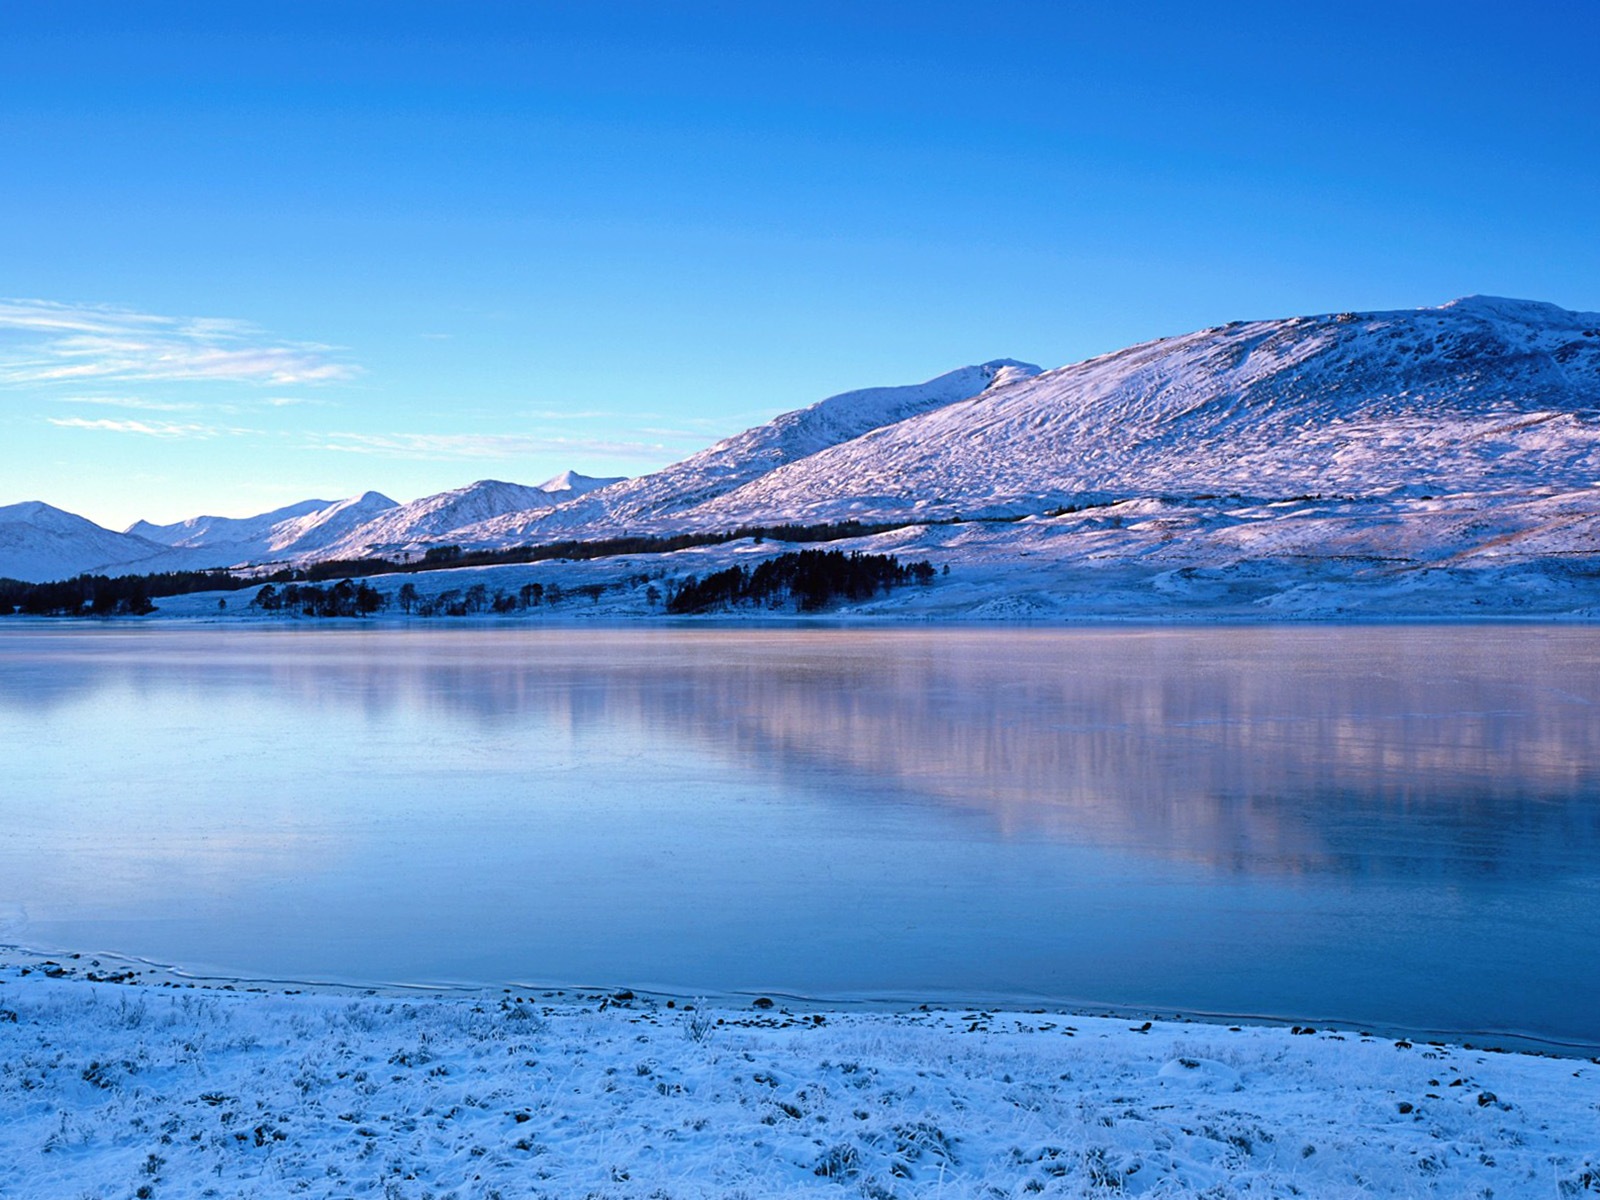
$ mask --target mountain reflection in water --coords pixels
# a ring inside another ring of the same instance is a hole
[[[1562,1017],[1559,998],[1600,983],[1595,966],[1569,966],[1585,939],[1598,936],[1600,635],[1583,628],[1455,626],[1070,630],[540,629],[295,631],[33,630],[0,638],[0,741],[32,800],[0,800],[5,841],[87,889],[72,903],[20,860],[0,910],[24,913],[14,938],[95,934],[97,948],[151,951],[106,939],[128,905],[152,921],[154,874],[201,889],[224,914],[201,961],[250,970],[249,954],[226,956],[228,913],[244,892],[344,876],[349,890],[394,888],[397,857],[430,876],[503,871],[491,890],[515,912],[563,907],[505,846],[474,858],[473,839],[528,840],[528,855],[593,861],[579,924],[595,945],[572,957],[542,934],[509,957],[488,945],[463,958],[417,951],[348,967],[426,977],[597,979],[709,989],[784,985],[799,991],[986,994],[1397,1021],[1600,1041],[1600,1017]],[[504,924],[467,911],[419,919],[411,940]],[[811,911],[733,917],[727,904],[794,906],[806,893],[804,854],[816,855]],[[1537,962],[1567,982],[1536,1002],[1515,997]],[[1482,994],[1430,1007],[1413,992],[1477,979]],[[866,907],[889,918],[856,946],[845,924]],[[255,967],[305,975],[329,968],[316,954]],[[733,949],[707,951],[686,928],[696,920]],[[675,939],[676,954],[643,954],[631,940]],[[1367,978],[1364,993],[1319,977],[1339,971]],[[610,825],[608,842],[579,823],[583,811]],[[1367,923],[1371,947],[1336,926]]]

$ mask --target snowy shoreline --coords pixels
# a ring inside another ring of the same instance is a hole
[[[166,599],[156,612],[140,616],[120,615],[79,617],[14,615],[0,619],[0,632],[83,629],[317,630],[321,629],[403,631],[463,630],[656,631],[796,632],[837,630],[846,632],[946,630],[964,632],[1002,629],[1049,631],[1239,629],[1287,629],[1359,627],[1582,627],[1600,624],[1600,607],[1564,612],[1360,612],[1296,615],[1256,611],[1183,609],[1084,614],[1079,616],[1029,614],[976,616],[879,611],[831,611],[817,614],[732,612],[686,615],[646,615],[614,612],[423,617],[389,613],[358,617],[309,617],[295,613],[216,613],[213,593],[202,593],[193,602],[178,606],[173,600],[191,601],[189,596]]]
[[[1476,548],[1461,539],[1460,524],[1477,529],[1478,507],[1442,511],[1435,501],[1405,501],[1385,518],[1358,506],[1359,515],[1331,521],[1342,533],[1329,533],[1327,506],[1311,502],[1233,510],[1153,500],[1131,500],[1086,512],[1018,520],[919,525],[825,543],[828,549],[930,562],[939,575],[855,600],[838,599],[822,614],[798,614],[791,602],[777,609],[745,608],[692,617],[667,617],[663,599],[685,581],[738,567],[750,569],[796,546],[748,537],[673,551],[444,568],[361,578],[387,605],[372,619],[411,624],[482,620],[511,625],[614,623],[722,622],[739,624],[857,622],[975,626],[985,625],[1406,623],[1472,621],[1590,622],[1600,618],[1600,597],[1590,541],[1554,550],[1532,534]],[[156,597],[152,620],[206,620],[229,625],[342,620],[260,609],[252,603],[260,588]],[[470,616],[401,617],[401,587],[434,602],[453,596]],[[1573,530],[1590,528],[1592,496],[1572,510],[1548,496],[1525,504],[1548,507]]]
[[[1017,993],[918,993],[805,994],[778,989],[734,990],[670,988],[631,980],[625,982],[520,979],[495,982],[460,980],[390,981],[353,978],[307,978],[234,973],[218,967],[177,966],[112,951],[76,951],[0,942],[0,974],[115,983],[151,988],[218,991],[227,993],[301,995],[416,1002],[497,999],[503,994],[536,995],[551,1002],[595,1004],[624,992],[640,1005],[669,1010],[691,1003],[722,1012],[744,1010],[763,997],[793,1016],[866,1014],[883,1018],[928,1012],[1052,1013],[1091,1020],[1292,1030],[1303,1028],[1368,1039],[1460,1048],[1469,1051],[1600,1062],[1600,1043],[1561,1040],[1519,1031],[1428,1028],[1393,1022],[1258,1011],[1212,1011]]]
[[[880,1011],[661,1000],[625,992],[541,993],[518,988],[402,995],[140,979],[119,963],[7,956],[0,975],[0,1191],[7,1196],[383,1195],[480,1197],[937,1196],[1574,1196],[1600,1189],[1600,1067],[1595,1060],[1497,1052],[1346,1032],[975,1009]]]

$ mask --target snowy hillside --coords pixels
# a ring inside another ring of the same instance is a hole
[[[1107,498],[1233,495],[1270,501],[1309,495],[1373,497],[1408,489],[1412,494],[1586,488],[1600,478],[1600,314],[1570,313],[1550,305],[1476,297],[1434,309],[1243,323],[1150,343],[999,387],[970,400],[946,405],[790,463],[681,515],[692,524],[717,526],[777,518],[812,521],[857,517],[1026,515]]]
[[[538,489],[560,502],[624,481],[626,477],[621,476],[603,477],[591,477],[570,469],[538,485]]]
[[[166,551],[166,547],[142,537],[110,531],[90,521],[36,500],[0,507],[0,578],[39,582],[102,570],[109,564],[125,564],[155,559]]]
[[[252,558],[301,556],[333,546],[351,531],[370,520],[377,514],[396,507],[396,502],[380,493],[369,491],[357,496],[274,525],[265,540],[265,550],[252,554]]]
[[[151,541],[78,526],[83,548],[22,516],[0,543],[0,576],[56,577],[119,560],[139,570],[413,552],[435,543],[488,548],[577,539],[854,519],[903,527],[842,549],[887,550],[960,568],[950,581],[864,610],[941,619],[1201,614],[1280,617],[1600,612],[1600,406],[1600,316],[1528,301],[1473,297],[1431,309],[1240,322],[1144,344],[1048,372],[1006,359],[959,369],[920,385],[843,393],[739,434],[654,474],[622,481],[564,473],[539,488],[487,481],[400,506],[375,493],[289,516],[134,527],[186,556],[151,561]],[[731,546],[655,563],[664,576],[726,564],[752,549]],[[614,615],[645,614],[649,606],[617,596]]]
[[[159,558],[134,557],[125,551],[119,557],[99,560],[115,573],[222,568],[244,564],[335,556],[332,550],[354,531],[397,506],[394,500],[371,490],[359,496],[337,501],[307,500],[251,517],[239,518],[203,516],[164,526],[138,521],[127,532],[141,543],[158,542]],[[62,579],[76,572],[56,567],[40,578]],[[0,577],[8,571],[8,559],[0,552]]]
[[[263,543],[270,538],[273,528],[283,522],[295,520],[332,506],[337,502],[317,499],[310,499],[247,518],[232,518],[213,516],[199,516],[168,525],[157,525],[142,520],[134,523],[125,532],[172,548],[196,548]]]
[[[432,541],[449,540],[456,530],[508,513],[549,510],[558,499],[539,488],[492,480],[482,480],[469,485],[389,508],[373,519],[355,527],[337,539],[312,548],[318,558],[346,558],[389,554]],[[303,554],[307,551],[297,547],[295,552]]]
[[[611,534],[645,527],[659,528],[700,504],[734,490],[786,464],[798,461],[879,428],[1039,373],[1037,367],[1006,359],[960,368],[919,385],[874,388],[839,394],[734,436],[661,471],[596,490],[547,514],[524,514],[487,522],[459,531],[458,540],[475,544],[508,544],[533,538],[550,539],[587,534]]]
[[[179,535],[172,547],[182,553],[170,555],[162,569],[197,569],[313,557],[333,557],[332,548],[379,515],[398,506],[394,500],[371,490],[359,496],[333,502],[308,501],[254,517],[237,519],[198,518],[172,526],[154,527],[139,523],[141,527],[156,529],[164,536]]]
[[[1419,514],[1379,511],[1410,499],[1476,496],[1475,510],[1537,495],[1570,494],[1563,521],[1539,533],[1539,544],[1554,553],[1566,546],[1561,531],[1587,538],[1592,484],[1600,480],[1600,316],[1533,302],[1474,297],[1430,309],[1239,323],[1152,342],[1046,373],[1004,360],[958,371],[917,387],[847,393],[736,436],[663,471],[599,491],[548,512],[514,514],[457,531],[453,539],[486,547],[535,540],[847,519],[906,521],[1037,516],[1114,501],[1270,503],[1309,498],[1368,504],[1336,529],[1330,520],[1298,528],[1334,545],[1354,537],[1366,554],[1393,551],[1379,530]],[[1434,548],[1442,555],[1472,548],[1453,539]],[[1429,540],[1419,525],[1401,543]]]

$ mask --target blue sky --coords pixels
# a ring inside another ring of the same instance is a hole
[[[1426,305],[1481,291],[1600,310],[1600,6],[1587,0],[1518,9],[1500,3],[827,5],[269,3],[60,3],[0,6],[0,504],[37,497],[116,527],[207,512],[234,515],[375,488],[402,500],[490,476],[534,483],[569,466],[593,474],[640,474],[776,413],[852,387],[921,380],[961,364],[1009,355],[1053,367],[1137,341],[1241,318]]]

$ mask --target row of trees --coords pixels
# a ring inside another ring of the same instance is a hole
[[[398,589],[394,599],[403,612],[424,617],[443,616],[469,616],[487,613],[502,614],[528,610],[546,604],[558,604],[574,596],[585,596],[595,603],[607,588],[605,584],[589,584],[563,590],[558,584],[526,583],[513,593],[498,589],[491,594],[485,584],[475,584],[464,589],[450,589],[435,595],[424,595],[409,581]]]
[[[513,593],[498,589],[492,592],[482,583],[429,595],[421,593],[410,580],[403,584],[391,596],[364,583],[347,579],[329,587],[312,584],[264,584],[251,601],[251,606],[266,612],[286,612],[315,617],[359,617],[371,615],[393,605],[406,614],[424,617],[447,616],[454,617],[510,613],[581,597],[596,603],[609,585],[595,583],[564,589],[556,584],[526,583]],[[629,582],[645,582],[642,575]]]
[[[937,571],[927,559],[904,564],[895,556],[815,550],[784,553],[751,567],[735,566],[702,577],[690,576],[664,593],[648,575],[637,575],[615,584],[594,583],[564,589],[553,583],[527,582],[514,592],[490,589],[482,583],[425,596],[408,580],[393,594],[392,603],[407,615],[458,617],[517,612],[583,597],[596,603],[608,588],[644,587],[646,600],[653,607],[665,600],[665,611],[672,614],[692,614],[744,606],[789,607],[805,612],[820,611],[837,599],[864,600],[903,584],[931,584]],[[391,606],[391,597],[366,584],[346,579],[330,587],[298,583],[262,585],[251,604],[267,612],[287,611],[314,617],[362,617]]]
[[[783,554],[765,561],[752,568],[736,566],[699,578],[690,576],[668,597],[667,612],[684,615],[746,605],[781,607],[793,601],[800,611],[818,611],[838,597],[859,601],[907,583],[930,584],[936,569],[926,560],[903,565],[897,557],[853,552],[809,550]]]
[[[44,616],[87,616],[142,615],[154,611],[154,600],[162,597],[210,590],[238,590],[250,582],[221,571],[204,571],[111,577],[86,573],[63,581],[32,583],[0,578],[0,616],[17,614]]]
[[[271,574],[234,574],[224,570],[186,571],[124,576],[81,575],[69,580],[35,584],[0,578],[0,616],[13,614],[82,616],[149,613],[160,597],[206,591],[232,591],[268,584],[275,588],[260,608],[319,608],[333,602],[331,594],[295,602],[282,600],[279,589],[388,574],[401,574],[460,567],[560,560],[580,561],[625,555],[658,554],[745,539],[802,544],[856,538],[900,528],[903,524],[870,524],[852,520],[811,525],[787,524],[743,526],[733,530],[630,536],[582,541],[574,540],[493,550],[466,550],[458,546],[432,547],[418,560],[400,561],[377,557],[329,561],[278,570]],[[485,610],[463,592],[445,601],[442,612],[504,611],[537,606],[544,598],[525,587],[513,597],[492,599]],[[427,603],[412,587],[409,609],[401,595],[396,597],[406,611],[423,611]]]
[[[768,540],[801,544],[858,538],[905,527],[903,523],[866,523],[850,520],[809,525],[796,524],[750,525],[722,531],[701,531],[664,535],[635,535],[585,540],[569,540],[492,549],[470,549],[455,545],[430,546],[419,559],[391,559],[379,556],[355,559],[330,560],[287,569],[268,577],[270,582],[303,581],[315,582],[346,577],[412,573],[472,566],[515,564],[560,560],[582,561],[627,555],[671,553],[683,549],[722,544],[739,539]]]
[[[701,578],[691,576],[677,586],[657,585],[662,573],[634,575],[614,584],[592,583],[564,589],[556,583],[527,582],[515,591],[491,590],[483,582],[426,596],[409,579],[391,594],[348,577],[331,584],[277,580],[261,585],[250,604],[258,610],[321,617],[360,617],[375,614],[393,604],[406,614],[427,617],[510,613],[584,598],[595,604],[608,589],[642,588],[651,607],[665,602],[667,612],[683,614],[748,604],[782,607],[792,603],[801,611],[817,611],[839,597],[858,601],[907,582],[930,583],[936,571],[927,560],[902,565],[896,557],[837,551],[807,550],[779,555],[752,568],[732,567]],[[0,579],[0,614],[89,616],[142,615],[155,610],[154,598],[202,590],[235,590],[257,582],[223,572],[183,572],[152,576],[82,576],[59,582],[35,585]]]
[[[252,600],[251,605],[265,611],[288,611],[316,617],[355,617],[372,615],[387,606],[388,600],[384,594],[364,582],[359,585],[348,579],[326,588],[317,585],[287,584],[280,588],[271,584],[264,585]]]

